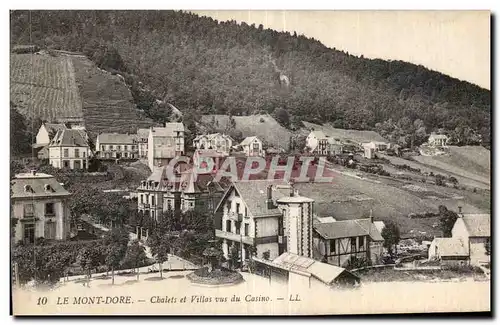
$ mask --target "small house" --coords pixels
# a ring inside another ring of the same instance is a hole
[[[433,133],[429,136],[428,143],[429,145],[435,147],[441,147],[446,146],[449,140],[448,136],[441,134],[437,134]]]
[[[241,147],[246,156],[261,156],[261,157],[265,155],[265,152],[263,148],[263,145],[262,141],[255,136],[245,138],[239,145]]]
[[[452,238],[435,238],[431,243],[429,247],[428,257],[429,261],[436,260],[440,260],[442,265],[455,266],[464,266],[469,264],[469,256],[467,247],[462,239]]]

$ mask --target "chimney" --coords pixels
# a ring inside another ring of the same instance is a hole
[[[35,170],[37,169],[31,169],[31,174],[34,176],[36,176],[37,171]]]
[[[462,211],[462,207],[460,206],[458,206],[458,217],[461,217],[463,215]]]

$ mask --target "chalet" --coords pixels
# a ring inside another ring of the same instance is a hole
[[[299,196],[291,186],[281,180],[254,180],[250,181],[233,182],[219,203],[215,211],[216,215],[216,236],[224,241],[222,246],[225,258],[229,256],[230,248],[235,245],[240,253],[240,258],[243,262],[249,258],[250,245],[255,248],[257,257],[267,255],[272,260],[285,252],[289,252],[303,256],[312,257],[312,237],[308,235],[312,226],[312,210],[313,200]]]
[[[449,140],[448,136],[441,134],[437,134],[433,133],[429,136],[428,143],[429,145],[435,147],[441,147],[446,146]]]
[[[262,141],[255,136],[251,136],[244,139],[239,145],[246,156],[261,156],[261,157],[265,155],[265,152],[263,148],[263,145]]]
[[[193,169],[186,165],[185,167],[175,171],[179,181],[169,181],[166,166],[156,168],[147,180],[143,181],[137,189],[138,205],[138,211],[150,216],[155,219],[163,212],[169,211],[176,212],[182,211],[183,212],[199,209],[206,211],[213,211],[216,204],[218,203],[224,192],[224,181],[219,182],[215,182],[213,175],[198,175],[194,173]]]
[[[131,159],[138,158],[138,146],[137,139],[136,135],[132,134],[106,133],[102,133],[97,136],[96,145],[96,151],[98,151],[98,158],[103,159]]]
[[[372,217],[368,218],[328,222],[318,222],[314,223],[313,239],[315,252],[315,258],[326,263],[343,267],[347,266],[352,258],[369,261],[373,264],[378,264],[383,252],[383,244],[384,240],[373,221]]]
[[[137,130],[137,136],[138,154],[140,159],[147,159],[148,157],[148,142],[150,129],[145,129],[141,128]]]
[[[456,221],[452,229],[452,238],[435,238],[432,242],[429,248],[429,259],[435,259],[440,260],[446,264],[454,263],[476,265],[486,264],[490,261],[490,257],[487,251],[487,246],[491,245],[491,239],[490,214],[465,214],[459,213]]]
[[[19,174],[11,181],[13,219],[17,219],[14,236],[16,241],[21,241],[33,243],[36,238],[54,239],[58,240],[69,239],[70,218],[69,201],[71,194],[51,175],[36,172],[36,170],[29,173]]]
[[[198,135],[193,141],[193,146],[194,148],[203,150],[208,149],[213,150],[224,153],[224,154],[229,155],[231,149],[233,145],[234,140],[228,135],[219,133],[213,133],[215,134]]]
[[[49,149],[48,151],[49,144],[55,135],[59,130],[67,129],[66,125],[61,123],[43,123],[40,127],[36,136],[36,142],[33,146],[38,152],[38,159],[48,159],[49,153]]]
[[[88,142],[88,138],[84,130],[68,129],[62,129],[57,132],[49,144],[49,162],[54,168],[82,169],[86,170],[88,167],[88,161],[91,154]]]
[[[327,137],[323,131],[311,131],[307,137],[306,140],[306,146],[312,154],[313,153],[321,155],[328,155],[329,153],[329,142]]]
[[[148,138],[148,164],[151,170],[158,166],[165,166],[175,157],[183,155],[185,151],[184,140],[184,125],[181,123],[166,123],[164,127],[151,127]]]
[[[365,158],[369,158],[370,159],[375,158],[375,153],[381,151],[386,151],[391,146],[387,143],[378,141],[370,141],[372,142],[363,143],[362,145],[364,150],[364,154]]]

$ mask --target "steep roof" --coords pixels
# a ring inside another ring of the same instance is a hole
[[[249,145],[252,141],[256,139],[258,140],[259,139],[255,136],[249,136],[251,137],[247,137],[239,144],[242,146]]]
[[[136,139],[136,135],[130,134],[108,133],[102,133],[98,135],[98,139],[99,143],[112,143],[129,144],[133,144],[135,139]]]
[[[200,157],[225,157],[228,155],[223,152],[218,151],[214,149],[197,149],[194,153]]]
[[[468,250],[461,239],[451,238],[434,238],[433,243],[438,247],[439,255],[442,256],[468,256]]]
[[[330,285],[342,274],[346,274],[354,278],[359,279],[357,276],[340,267],[333,265],[320,262],[304,256],[300,256],[289,252],[285,252],[272,261],[265,261],[255,258],[260,262],[291,272],[307,276],[312,276],[324,283]]]
[[[87,147],[88,145],[87,141],[84,135],[85,131],[81,130],[69,129],[65,129],[58,131],[50,143],[50,146],[74,146]]]
[[[31,173],[27,173],[23,174],[18,174],[11,182],[12,198],[29,198],[44,197],[51,196],[49,197],[67,196],[71,194],[51,175],[40,173],[34,175]]]
[[[469,233],[469,236],[474,237],[490,237],[490,214],[464,214],[462,217],[464,223]]]
[[[345,220],[326,223],[317,223],[313,225],[314,228],[319,235],[325,239],[336,239],[349,237],[362,236],[370,236],[373,241],[382,241],[384,240],[377,228],[368,218],[366,219]]]
[[[61,123],[44,123],[44,125],[47,131],[51,137],[55,135],[57,132],[58,131],[62,130],[67,129],[66,125],[65,125]]]
[[[428,137],[430,138],[437,139],[446,139],[449,138],[445,135],[441,134],[432,134]]]
[[[311,134],[313,135],[318,139],[326,139],[327,137],[323,131],[319,130],[314,130],[316,131],[311,131],[310,135]]]

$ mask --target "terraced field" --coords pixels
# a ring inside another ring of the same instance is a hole
[[[89,133],[94,137],[101,132],[135,133],[138,128],[146,128],[156,124],[151,120],[141,115],[135,107],[132,96],[128,87],[119,77],[99,69],[87,58],[73,57],[72,60],[75,70],[76,82],[83,101],[82,105],[84,122]]]
[[[10,93],[11,101],[17,105],[21,113],[29,117],[39,117],[46,120],[52,121],[56,119],[71,119],[81,120],[83,116],[82,105],[75,81],[75,71],[70,57],[66,56],[59,56],[55,57],[47,55],[21,54],[12,54],[10,57]]]

